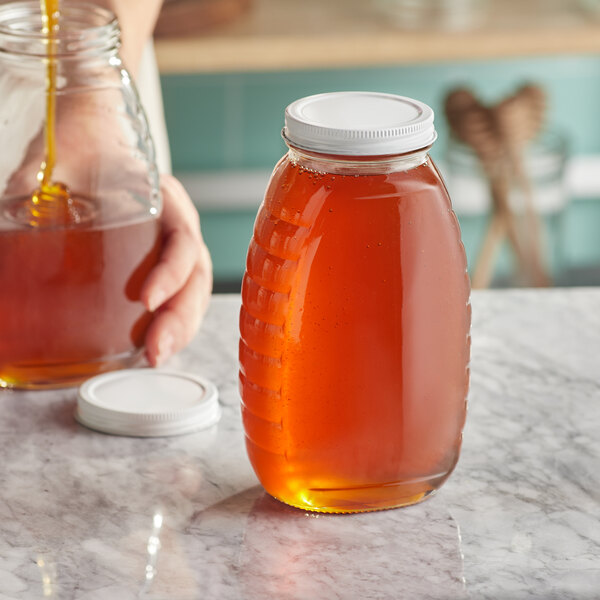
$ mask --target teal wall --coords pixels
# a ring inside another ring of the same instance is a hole
[[[596,200],[574,201],[565,215],[554,222],[545,224],[553,236],[554,243],[559,245],[561,257],[553,265],[558,284],[580,285],[591,284],[600,285],[600,202]],[[209,247],[215,264],[215,277],[217,284],[232,283],[232,287],[226,289],[234,290],[244,264],[247,247],[251,234],[255,216],[255,211],[244,210],[233,213],[224,211],[210,211],[202,214],[202,223],[204,236]],[[469,265],[472,265],[481,242],[486,221],[485,217],[459,216],[463,240],[465,245]],[[501,260],[502,271],[506,273],[511,265],[509,252],[505,252]]]
[[[450,88],[463,85],[471,87],[485,100],[494,101],[526,82],[541,83],[548,95],[548,123],[569,133],[571,154],[600,154],[600,56],[546,57],[545,58],[460,62],[414,66],[337,70],[164,76],[162,80],[166,115],[171,142],[174,171],[189,172],[237,169],[270,168],[285,151],[280,135],[284,109],[293,100],[309,94],[340,90],[371,90],[402,94],[423,100],[434,108],[439,138],[433,150],[434,159],[443,155],[447,137],[447,128],[443,118],[443,99]],[[244,211],[233,213],[214,211],[202,213],[204,232],[213,256],[216,280],[237,279],[242,269],[246,245],[251,232],[254,212]],[[593,201],[572,206],[565,220],[567,266],[600,263],[600,243],[596,231],[600,213]],[[460,216],[468,254],[473,257],[482,231],[481,220]]]

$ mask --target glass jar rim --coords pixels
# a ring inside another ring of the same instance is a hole
[[[48,40],[52,40],[53,46],[52,56],[56,59],[93,51],[117,49],[120,44],[120,29],[116,16],[109,10],[88,2],[63,2],[60,9],[61,25],[57,30],[50,33],[44,31],[42,25],[42,15],[39,0],[21,0],[0,5],[0,51],[37,57],[46,57]]]
[[[539,175],[554,171],[562,171],[565,167],[569,152],[569,143],[565,132],[555,128],[544,129],[535,137],[522,146],[521,155],[528,169]],[[448,139],[444,162],[457,168],[462,168],[469,170],[482,168],[480,159],[473,148],[452,135]]]
[[[434,143],[430,143],[422,147],[403,152],[397,152],[385,154],[372,154],[368,155],[356,154],[341,154],[333,152],[304,148],[294,144],[285,134],[285,129],[283,129],[281,134],[285,144],[294,153],[304,156],[327,162],[354,163],[359,164],[390,162],[406,159],[414,155],[420,155],[429,152]]]
[[[300,164],[310,170],[317,172],[324,172],[340,174],[381,174],[409,170],[419,166],[431,160],[428,152],[431,146],[400,154],[368,156],[338,155],[326,154],[296,147],[287,140],[285,140],[289,149],[288,156],[292,162]]]

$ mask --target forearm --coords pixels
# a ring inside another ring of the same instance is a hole
[[[120,24],[122,39],[121,56],[125,65],[133,74],[137,73],[144,46],[151,37],[163,0],[95,0],[111,10],[116,14]]]

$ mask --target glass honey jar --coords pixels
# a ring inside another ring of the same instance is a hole
[[[423,500],[442,485],[457,464],[466,414],[470,347],[470,291],[464,247],[446,188],[428,152],[436,137],[432,109],[417,100],[386,94],[341,91],[297,100],[286,109],[283,136],[290,149],[275,168],[256,220],[243,282],[240,322],[240,390],[248,456],[265,490],[279,500],[302,509],[326,512],[356,512],[403,506]]]
[[[120,33],[116,18],[110,12],[90,4],[52,0],[54,8],[42,14],[39,0],[0,5],[0,142],[4,150],[0,162],[0,387],[37,388],[73,385],[98,372],[132,365],[142,356],[145,333],[151,319],[139,299],[142,284],[159,256],[161,203],[154,151],[146,120],[132,80],[119,58]]]

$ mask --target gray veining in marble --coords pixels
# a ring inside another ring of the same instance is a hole
[[[221,423],[209,430],[175,438],[141,439],[108,436],[85,429],[74,421],[75,391],[29,392],[0,391],[0,600],[48,598],[98,600],[146,598],[171,600],[276,598],[281,600],[330,599],[600,599],[600,290],[478,292],[473,295],[473,348],[470,404],[462,456],[455,473],[438,494],[420,505],[398,510],[347,516],[312,515],[280,504],[263,493],[246,458],[240,422],[236,375],[238,297],[215,297],[203,329],[190,347],[166,366],[208,376],[218,386],[224,411]]]

